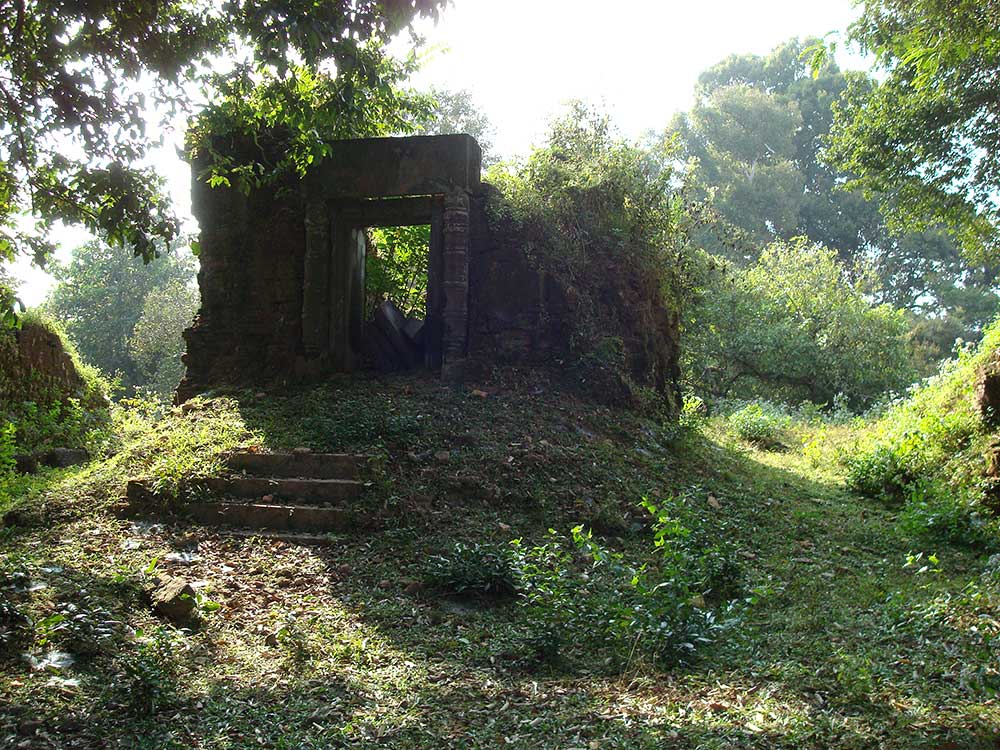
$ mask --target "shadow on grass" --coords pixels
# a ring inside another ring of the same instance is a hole
[[[759,462],[710,441],[672,437],[668,429],[638,415],[614,413],[553,394],[479,397],[429,381],[389,378],[370,388],[339,381],[262,400],[240,397],[242,418],[274,449],[307,446],[317,450],[377,452],[386,459],[371,499],[394,510],[378,533],[337,539],[329,549],[316,551],[323,572],[299,574],[306,583],[255,610],[336,608],[343,618],[306,635],[318,648],[273,670],[274,652],[296,651],[279,638],[273,646],[248,622],[211,620],[197,639],[173,634],[162,679],[162,699],[145,712],[128,702],[136,688],[125,666],[135,644],[120,637],[111,652],[84,663],[76,690],[40,685],[7,728],[17,734],[29,714],[44,722],[16,738],[37,747],[122,748],[497,747],[746,748],[991,747],[997,732],[984,694],[929,678],[941,660],[934,646],[902,632],[885,633],[879,605],[893,587],[927,596],[879,563],[906,550],[885,510],[864,509],[833,484]],[[461,540],[542,540],[550,526],[564,531],[584,519],[585,498],[630,515],[605,542],[637,556],[650,553],[650,539],[634,508],[641,496],[674,497],[690,512],[704,515],[716,539],[744,554],[747,593],[759,598],[742,623],[692,667],[670,670],[643,669],[634,683],[580,659],[560,666],[514,664],[522,624],[516,606],[459,610],[405,593],[405,583],[422,577],[426,558]],[[82,568],[72,570],[77,588],[106,590],[127,622],[136,594]],[[231,541],[225,548],[229,566],[250,566],[252,541]],[[406,454],[448,450],[448,460],[412,459]],[[23,681],[25,667],[6,665],[5,676]],[[347,648],[343,626],[359,630]],[[915,664],[933,650],[928,667]]]

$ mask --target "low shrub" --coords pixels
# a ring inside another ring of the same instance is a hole
[[[512,595],[517,587],[514,570],[508,548],[496,545],[475,543],[468,545],[458,542],[447,555],[431,556],[425,572],[425,583],[432,589],[447,594],[491,597]]]
[[[80,591],[74,594],[72,601],[64,601],[57,603],[52,613],[36,622],[34,626],[36,647],[41,648],[57,647],[75,654],[94,655],[107,650],[120,631],[120,622],[90,594]]]
[[[915,477],[907,465],[907,460],[899,446],[884,444],[877,444],[868,449],[846,456],[845,463],[847,471],[846,482],[849,488],[864,495],[888,501],[900,501]]]
[[[522,642],[532,659],[553,662],[570,657],[580,649],[601,654],[608,665],[625,665],[638,658],[664,665],[683,664],[693,659],[699,647],[712,641],[724,624],[709,604],[724,605],[739,593],[741,572],[731,555],[657,506],[644,500],[642,505],[653,517],[653,542],[648,559],[633,563],[625,553],[607,549],[580,525],[572,529],[568,536],[552,530],[542,543],[530,544],[518,538],[505,548],[494,545],[457,545],[449,555],[431,558],[425,580],[431,587],[451,593],[476,593],[499,592],[516,594]]]
[[[788,423],[788,418],[782,415],[768,405],[757,402],[751,402],[729,416],[728,420],[731,431],[742,440],[764,447],[773,447],[779,445],[783,430]]]
[[[105,696],[106,700],[124,709],[131,715],[142,717],[152,717],[178,699],[178,673],[172,657],[175,649],[174,639],[165,628],[158,628],[148,633],[138,630],[133,648],[119,658],[116,665],[121,673],[117,680],[112,681]]]
[[[939,482],[917,482],[910,489],[899,519],[901,529],[914,537],[922,537],[962,545],[972,545],[990,548],[997,546],[996,524],[982,515],[968,499]]]

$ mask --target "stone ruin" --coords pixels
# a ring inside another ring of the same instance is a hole
[[[487,206],[498,192],[481,181],[481,148],[470,135],[443,135],[334,141],[331,155],[302,179],[245,193],[233,188],[209,188],[198,176],[207,164],[193,163],[193,210],[200,223],[201,307],[192,327],[186,331],[186,374],[177,391],[178,401],[220,386],[280,385],[320,379],[333,372],[423,367],[456,381],[477,370],[475,364],[563,362],[569,348],[571,311],[565,290],[552,277],[532,264],[527,248],[489,220]],[[405,320],[390,305],[383,305],[373,320],[365,320],[365,276],[366,228],[430,224],[425,320]],[[676,336],[669,333],[655,388],[675,388]],[[217,151],[240,152],[231,144],[214,144]]]

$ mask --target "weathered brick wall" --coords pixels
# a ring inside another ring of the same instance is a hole
[[[541,364],[574,371],[573,375],[599,397],[613,404],[634,402],[633,385],[658,391],[674,411],[680,410],[679,377],[679,316],[665,307],[655,279],[645,279],[635,269],[618,265],[608,258],[606,265],[579,282],[588,286],[584,302],[577,290],[544,269],[545,233],[533,236],[531,227],[516,226],[501,210],[503,197],[493,188],[484,184],[484,190],[474,198],[469,283],[469,351],[471,357],[484,362]],[[620,354],[606,359],[572,347],[574,336],[583,340],[589,335],[620,341]],[[581,332],[583,318],[601,330]]]
[[[27,321],[19,330],[0,331],[0,410],[4,411],[23,401],[49,402],[69,397],[81,398],[85,395],[85,384],[72,359],[65,350],[58,335],[42,326]]]
[[[495,188],[484,184],[484,190],[474,197],[471,209],[469,281],[469,352],[472,357],[504,363],[544,363],[567,356],[570,334],[567,318],[571,312],[564,292],[551,276],[533,266],[527,254],[524,237],[517,233],[505,231],[506,227],[488,218],[487,203],[501,199]]]

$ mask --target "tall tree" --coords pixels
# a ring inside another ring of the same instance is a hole
[[[854,79],[843,102],[837,109],[828,156],[832,164],[854,176],[847,184],[879,198],[888,217],[897,227],[920,228],[945,224],[973,260],[1000,259],[1000,79],[1000,0],[862,0],[863,16],[849,29],[849,37],[865,52],[874,54],[882,75],[877,83]]]
[[[147,266],[125,247],[93,240],[76,249],[69,262],[54,268],[57,283],[44,304],[45,309],[62,322],[84,360],[110,375],[119,374],[126,388],[144,383],[156,368],[152,355],[137,360],[130,348],[137,324],[143,316],[147,299],[155,293],[179,287],[192,287],[196,266],[193,256],[184,249],[165,251],[156,262]],[[175,304],[161,294],[157,299],[164,304]],[[139,348],[144,352],[153,351],[154,346],[144,344]],[[142,336],[147,343],[152,337],[148,329]]]
[[[699,181],[714,189],[719,213],[743,236],[741,241],[726,245],[705,234],[706,247],[742,263],[752,260],[767,242],[802,235],[836,250],[846,267],[874,268],[879,280],[875,299],[920,315],[947,313],[961,320],[965,336],[972,336],[996,313],[995,270],[991,263],[971,263],[962,257],[957,244],[936,228],[905,232],[887,222],[879,210],[879,200],[840,188],[853,175],[819,158],[834,120],[835,104],[849,87],[872,89],[875,84],[868,76],[842,73],[829,58],[813,75],[805,53],[813,40],[791,40],[767,56],[733,55],[700,75],[693,111],[676,117],[670,131],[684,143],[686,156],[698,158]]]
[[[165,400],[170,398],[184,374],[184,366],[181,358],[185,350],[185,343],[182,336],[184,330],[190,326],[198,307],[200,297],[198,289],[189,281],[171,279],[162,286],[149,291],[142,303],[142,311],[127,342],[128,354],[147,390]]]
[[[750,248],[758,248],[775,238],[791,236],[796,229],[803,190],[803,177],[795,162],[795,135],[801,126],[801,116],[794,102],[784,101],[764,91],[745,84],[729,84],[704,92],[689,115],[681,115],[675,121],[674,129],[685,136],[688,156],[698,158],[701,168],[700,179],[717,190],[717,205],[724,218],[747,233]]]
[[[687,311],[685,369],[689,384],[703,393],[730,398],[766,398],[793,403],[804,400],[830,404],[840,396],[853,407],[862,408],[883,396],[887,390],[901,390],[910,384],[913,374],[906,346],[904,314],[888,305],[872,305],[870,297],[871,278],[850,278],[834,251],[799,238],[791,242],[776,242],[765,248],[755,262],[743,268],[732,269],[716,264],[706,270],[692,306]]]
[[[228,93],[243,86],[251,74],[272,84],[261,89],[272,97],[261,117],[284,112],[283,124],[299,122],[293,135],[310,131],[301,111],[289,113],[282,100],[311,80],[324,80],[332,93],[304,114],[359,123],[375,91],[382,99],[396,82],[399,68],[386,64],[382,46],[417,15],[435,15],[446,0],[164,0],[156,3],[145,0],[0,0],[0,147],[0,261],[28,252],[41,263],[53,249],[47,232],[56,221],[82,225],[151,259],[158,240],[171,241],[179,226],[160,188],[160,179],[142,160],[159,137],[146,131],[149,118],[189,108],[194,82]],[[244,59],[229,76],[208,76],[221,58]],[[295,158],[318,154],[313,144],[298,150]],[[34,224],[27,227],[23,215],[33,216]]]
[[[430,94],[433,101],[432,108],[426,122],[418,126],[418,131],[430,134],[444,134],[465,133],[475,137],[482,150],[484,168],[497,162],[493,151],[495,128],[485,113],[480,110],[470,92],[464,89],[455,91],[432,88]]]

